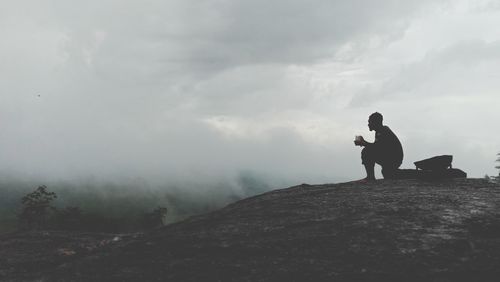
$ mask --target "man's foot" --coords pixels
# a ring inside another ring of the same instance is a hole
[[[354,181],[351,182],[364,183],[369,183],[374,182],[377,180],[374,178],[366,177],[366,178]]]

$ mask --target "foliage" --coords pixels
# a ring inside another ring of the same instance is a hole
[[[54,229],[61,230],[95,232],[107,232],[111,233],[132,232],[138,231],[136,227],[133,223],[136,223],[129,216],[111,217],[107,214],[87,213],[83,212],[79,207],[67,207],[57,211],[50,221],[50,227]]]
[[[160,227],[166,225],[166,219],[167,211],[168,211],[166,207],[159,207],[152,211],[153,212],[144,213],[140,219],[140,224],[142,228],[147,229],[152,229]]]
[[[500,164],[494,167],[497,169],[499,169],[499,173],[498,176],[491,176],[485,175],[485,179],[490,182],[493,182],[500,183]],[[500,163],[500,153],[497,154],[498,158],[495,161]]]
[[[498,169],[499,169],[499,173],[497,177],[495,177],[496,180],[499,184],[500,182],[500,164],[494,167]],[[497,154],[498,157],[496,161],[496,162],[500,163],[500,153]]]
[[[58,196],[53,192],[48,192],[46,185],[40,186],[34,191],[24,196],[21,200],[23,208],[19,216],[21,228],[28,229],[39,229],[46,228],[50,214],[50,213],[55,211],[55,208],[50,203]]]
[[[71,206],[58,209],[51,204],[57,197],[56,193],[47,191],[47,186],[43,185],[38,187],[35,191],[29,193],[22,197],[22,210],[18,216],[20,228],[29,230],[50,229],[99,232],[130,232],[139,229],[146,230],[160,227],[166,225],[167,207],[159,207],[150,212],[144,213],[139,216],[135,216],[128,214],[124,214],[120,216],[114,216],[108,213],[84,213],[79,207]]]
[[[61,210],[57,210],[52,221],[52,226],[58,229],[71,230],[79,230],[83,227],[82,224],[84,217],[83,213],[79,207],[67,207]]]
[[[497,162],[499,162],[500,164],[500,153],[498,153],[497,156],[499,156],[496,161]],[[500,169],[500,165],[499,165],[494,168]],[[499,174],[500,176],[500,171]]]

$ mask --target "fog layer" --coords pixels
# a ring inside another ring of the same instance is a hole
[[[37,1],[3,1],[0,13],[0,133],[0,170],[1,174],[40,181],[65,181],[73,183],[87,179],[125,183],[139,179],[154,187],[179,187],[200,191],[225,191],[221,186],[228,185],[238,192],[240,175],[248,173],[267,183],[269,189],[289,184],[335,182],[364,177],[359,148],[352,145],[353,136],[360,134],[373,141],[373,135],[366,127],[368,115],[377,110],[385,115],[385,123],[399,135],[405,150],[404,166],[412,168],[413,161],[440,154],[454,154],[455,165],[475,177],[496,173],[494,165],[500,137],[493,129],[499,119],[500,59],[500,10],[496,1],[364,1],[330,0],[298,1],[294,0],[260,1],[211,0],[205,1],[75,1]]]

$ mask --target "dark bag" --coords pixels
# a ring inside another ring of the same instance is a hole
[[[438,156],[430,158],[415,162],[414,163],[417,169],[426,170],[436,171],[440,171],[445,170],[449,168],[452,168],[452,164],[453,156],[451,155],[440,155],[442,156]]]
[[[419,161],[414,162],[416,169],[398,169],[396,173],[395,178],[402,179],[426,179],[431,180],[435,179],[456,178],[466,178],[467,174],[463,171],[459,169],[452,168],[453,155],[443,155],[441,156],[437,156]]]

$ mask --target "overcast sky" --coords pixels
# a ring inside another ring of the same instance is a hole
[[[202,181],[209,178],[229,179],[243,172],[300,183],[336,182],[364,177],[359,148],[352,143],[355,134],[372,141],[374,133],[367,130],[367,117],[374,111],[382,112],[385,123],[399,136],[405,151],[404,167],[413,168],[414,161],[441,154],[454,154],[454,165],[475,177],[499,173],[494,169],[496,156],[500,149],[500,28],[500,1],[290,0],[96,0],[76,1],[58,0],[0,1],[0,173],[65,179],[91,176],[105,179],[142,178],[154,181]]]

